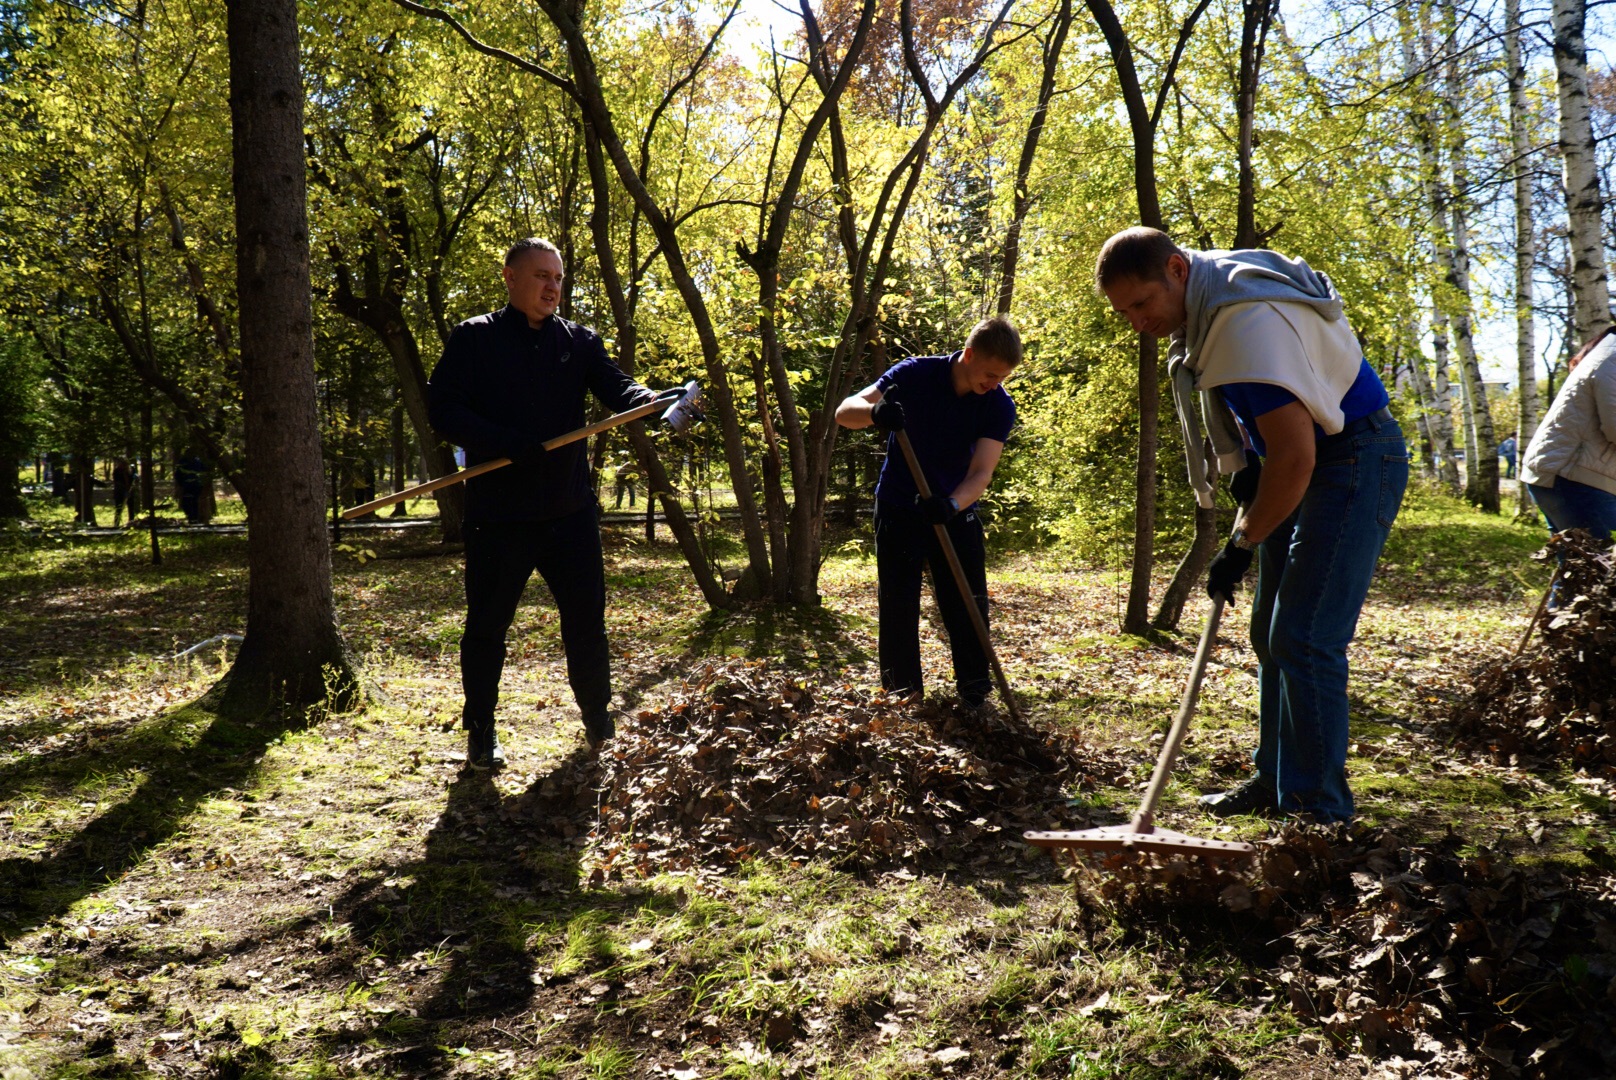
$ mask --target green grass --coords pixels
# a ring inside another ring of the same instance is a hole
[[[1286,1009],[1265,1006],[1255,961],[1195,936],[1146,941],[1089,913],[1043,859],[910,879],[759,859],[727,875],[670,874],[592,885],[588,850],[506,822],[504,813],[580,745],[552,609],[536,585],[519,609],[503,699],[513,767],[495,780],[462,776],[456,764],[461,571],[454,558],[338,560],[335,582],[344,632],[377,696],[363,712],[239,724],[194,704],[227,666],[229,652],[173,663],[176,649],[240,625],[246,592],[241,536],[171,535],[155,567],[140,536],[85,540],[56,522],[43,534],[0,539],[0,890],[0,1066],[47,1076],[153,1075],[160,1068],[231,1077],[409,1076],[624,1077],[688,1068],[707,1078],[812,1075],[856,1080],[935,1076],[959,1049],[954,1075],[1168,1078],[1298,1074],[1332,1064]],[[1433,688],[1463,685],[1469,666],[1514,644],[1547,573],[1529,558],[1543,534],[1417,488],[1395,532],[1354,649],[1352,778],[1365,816],[1432,838],[1458,828],[1467,842],[1575,873],[1609,872],[1592,851],[1615,821],[1610,804],[1562,775],[1532,776],[1462,756],[1429,725]],[[1188,635],[1154,644],[1114,633],[1115,574],[1024,552],[1001,555],[993,571],[998,648],[1028,713],[1118,762],[1128,781],[1072,789],[1073,803],[1101,822],[1131,815],[1189,668]],[[716,657],[771,658],[805,674],[875,686],[873,568],[858,536],[832,538],[816,610],[707,613],[672,545],[629,528],[608,530],[612,638],[620,697],[628,708],[657,709],[693,667]],[[1238,780],[1255,732],[1255,679],[1239,618],[1231,616],[1205,687],[1196,727],[1162,811],[1164,824],[1197,834],[1223,828],[1192,809],[1194,795]],[[928,630],[923,655],[932,686],[946,685],[947,648]],[[1215,835],[1261,836],[1270,826],[1250,820]],[[381,535],[374,544],[384,557],[414,542]],[[738,559],[733,537],[717,538],[720,561]],[[1191,634],[1204,614],[1198,598],[1184,618]]]

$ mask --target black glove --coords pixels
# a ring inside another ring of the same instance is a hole
[[[900,403],[894,399],[884,398],[872,406],[870,416],[873,425],[884,432],[891,432],[903,430],[905,426],[905,417]]]
[[[1245,453],[1247,465],[1229,477],[1228,490],[1238,505],[1250,505],[1256,496],[1262,468],[1261,458],[1253,450],[1247,449]]]
[[[1253,551],[1236,547],[1232,538],[1212,561],[1208,569],[1207,592],[1210,598],[1221,596],[1228,602],[1232,602],[1241,581],[1247,572],[1253,559]]]
[[[945,524],[957,515],[959,511],[950,497],[938,494],[923,498],[916,496],[916,506],[921,516],[928,522],[934,524]]]
[[[500,455],[508,458],[514,462],[531,462],[542,456],[547,452],[544,446],[544,439],[534,433],[512,433],[504,439],[500,448]]]

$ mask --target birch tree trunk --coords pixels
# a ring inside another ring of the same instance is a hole
[[[1535,334],[1532,275],[1536,252],[1533,224],[1533,200],[1525,68],[1521,49],[1519,0],[1506,0],[1504,45],[1509,101],[1509,114],[1515,210],[1515,275],[1514,308],[1515,314],[1519,419],[1516,433],[1518,457],[1523,454],[1537,428],[1539,406],[1536,383]],[[1518,511],[1525,513],[1533,508],[1525,483],[1520,483],[1517,494]]]
[[[1489,402],[1474,345],[1469,245],[1469,217],[1470,187],[1466,157],[1466,134],[1463,111],[1467,85],[1460,64],[1461,50],[1450,47],[1447,63],[1447,92],[1445,99],[1446,140],[1451,181],[1449,196],[1451,251],[1446,273],[1454,337],[1460,364],[1462,397],[1465,405],[1466,499],[1484,511],[1496,513],[1499,508],[1498,457]],[[1457,19],[1452,0],[1441,0],[1443,39],[1453,42],[1457,37]]]
[[[1432,341],[1434,358],[1431,388],[1431,410],[1429,417],[1433,447],[1439,456],[1438,475],[1443,484],[1456,493],[1461,489],[1458,471],[1453,452],[1452,394],[1448,372],[1448,321],[1445,312],[1433,304],[1432,327]]]
[[[1602,224],[1603,204],[1589,107],[1585,31],[1585,0],[1554,0],[1552,14],[1560,123],[1560,139],[1572,255],[1572,283],[1576,337],[1579,343],[1589,340],[1611,323]]]

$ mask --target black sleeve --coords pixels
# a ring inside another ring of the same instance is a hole
[[[428,418],[433,429],[447,441],[465,448],[471,456],[481,458],[518,456],[521,448],[518,433],[487,419],[477,407],[480,386],[472,373],[478,335],[473,327],[463,324],[454,329],[439,361],[428,380],[427,388]]]
[[[588,360],[586,381],[593,394],[615,413],[625,411],[655,399],[656,392],[636,382],[623,372],[606,353],[602,339],[596,334],[586,331],[587,339],[583,347]]]

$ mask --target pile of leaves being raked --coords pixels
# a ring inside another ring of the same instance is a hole
[[[683,869],[722,870],[759,855],[853,867],[941,868],[1015,861],[1023,830],[1068,827],[1071,791],[1113,779],[1125,768],[992,710],[976,717],[949,706],[892,698],[845,685],[810,683],[757,661],[704,666],[663,709],[642,711],[623,725],[598,762],[577,761],[540,784],[524,811],[564,835],[588,836],[597,874],[608,877]]]
[[[1446,723],[1462,742],[1482,748],[1502,762],[1568,764],[1608,778],[1616,778],[1616,640],[1616,560],[1609,545],[1577,530],[1552,537],[1541,558],[1564,557],[1556,608],[1546,613],[1537,641],[1514,659],[1489,663],[1475,672],[1473,690],[1452,707]]]
[[[1551,869],[1518,866],[1491,852],[1461,858],[1455,834],[1431,845],[1411,844],[1394,830],[1290,825],[1260,845],[1259,858],[1234,865],[1122,855],[1078,860],[1073,871],[1080,898],[1121,923],[1170,930],[1177,941],[1196,922],[1203,933],[1226,934],[1294,1013],[1321,1028],[1336,1045],[1386,1061],[1401,1058],[1420,1076],[1511,1076],[1560,1079],[1616,1076],[1616,886],[1616,878],[1572,880]]]

